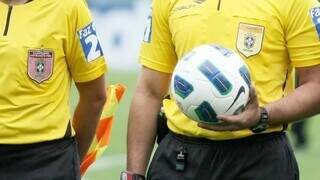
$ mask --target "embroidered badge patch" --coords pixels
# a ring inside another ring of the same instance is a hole
[[[28,71],[28,75],[30,78],[38,83],[42,83],[43,81],[47,80],[52,76],[53,70],[54,53],[52,50],[44,49],[35,49],[33,50],[29,50],[28,55],[28,63],[27,67]]]
[[[320,7],[317,7],[310,9],[310,15],[312,19],[312,21],[314,24],[316,28],[319,39],[320,39]]]
[[[90,62],[102,56],[103,56],[103,51],[98,38],[96,31],[96,29],[93,23],[90,23],[90,24],[78,31],[78,33],[77,33],[81,43],[83,51],[85,55],[87,62]]]
[[[240,23],[238,28],[237,41],[237,47],[238,51],[246,57],[249,58],[247,57],[253,56],[257,54],[261,51],[263,42],[264,34],[264,27],[259,25],[248,24],[244,23]]]

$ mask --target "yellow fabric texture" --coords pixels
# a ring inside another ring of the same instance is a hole
[[[81,45],[80,36],[85,40],[85,35],[92,35],[89,31],[84,34],[83,28],[88,27],[92,21],[92,17],[85,3],[81,0],[35,0],[26,4],[13,6],[10,18],[8,18],[9,7],[5,4],[0,2],[0,48],[0,136],[0,144],[22,144],[33,143],[57,139],[64,137],[71,117],[69,105],[70,91],[71,83],[73,78],[77,82],[87,82],[96,79],[105,73],[107,67],[103,55],[99,56],[98,55],[86,57],[83,46]],[[7,27],[9,32],[5,35],[3,31]],[[90,47],[86,46],[88,51]]]
[[[202,44],[219,44],[240,54],[249,68],[252,82],[256,88],[260,105],[263,106],[279,99],[284,96],[284,87],[286,80],[291,78],[291,67],[305,67],[320,64],[320,44],[317,31],[310,15],[310,9],[320,6],[316,0],[284,0],[280,1],[268,0],[257,0],[250,2],[246,0],[231,1],[205,0],[201,1],[189,0],[154,0],[152,4],[152,21],[146,32],[140,55],[140,61],[143,66],[165,73],[172,73],[178,60],[195,47]],[[173,132],[189,136],[203,137],[215,140],[234,139],[249,136],[253,134],[250,130],[245,130],[230,132],[221,132],[209,131],[198,127],[196,122],[189,119],[181,112],[173,100],[164,100],[164,110],[169,120],[168,125]],[[281,131],[283,126],[269,128],[266,132]],[[246,42],[247,37],[255,40],[250,48]],[[292,86],[287,84],[288,93]]]

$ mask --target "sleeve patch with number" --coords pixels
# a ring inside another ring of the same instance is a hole
[[[316,28],[319,39],[320,39],[320,7],[314,7],[316,8],[312,8],[310,11],[310,15],[314,24]]]
[[[78,33],[77,33],[81,43],[83,50],[84,53],[88,63],[104,55],[100,44],[98,39],[95,27],[93,23],[90,23],[90,24],[78,31]]]
[[[152,8],[151,11],[147,19],[147,24],[144,32],[144,36],[143,41],[147,43],[150,43],[151,42],[152,28]]]

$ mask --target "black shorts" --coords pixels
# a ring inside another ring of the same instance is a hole
[[[61,139],[52,141],[33,144],[23,145],[0,145],[0,180],[80,180],[80,168],[78,155],[76,142],[74,138],[65,138]]]
[[[175,134],[170,132],[160,143],[155,153],[147,174],[147,180],[299,180],[299,172],[296,160],[290,145],[284,132],[265,134],[261,134],[245,138],[235,140],[217,141],[213,141],[201,138],[193,138]]]

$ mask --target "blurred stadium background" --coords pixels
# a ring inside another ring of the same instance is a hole
[[[111,144],[104,154],[88,171],[83,180],[118,180],[120,172],[125,169],[126,154],[126,135],[128,111],[137,76],[139,69],[138,58],[139,48],[145,25],[147,15],[150,11],[150,4],[151,0],[110,0],[106,1],[100,0],[88,0],[88,4],[94,16],[101,43],[104,49],[110,68],[107,76],[107,80],[109,84],[121,83],[127,85],[127,90],[123,100],[117,113],[112,132]],[[304,149],[294,149],[300,166],[301,180],[320,180],[320,171],[319,167],[320,161],[320,117],[314,117],[308,121],[307,126],[308,146]],[[75,107],[77,95],[75,90],[73,89],[74,96],[71,100],[72,107]]]

